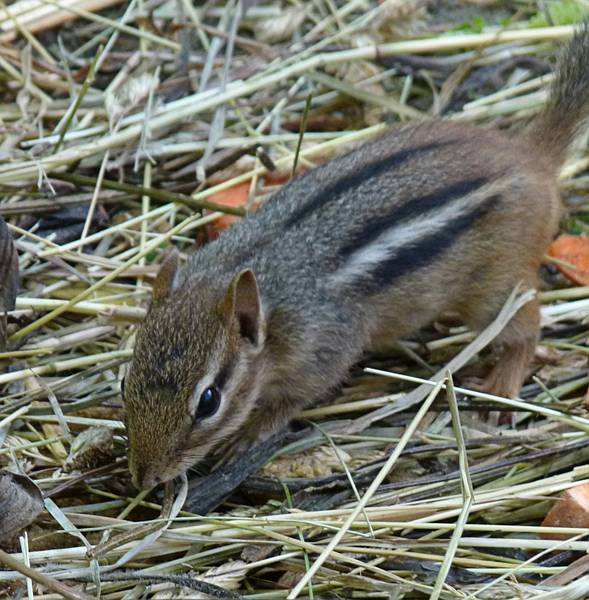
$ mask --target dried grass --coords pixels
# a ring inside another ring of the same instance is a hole
[[[164,499],[134,492],[127,477],[119,382],[132,349],[134,328],[143,315],[160,254],[172,244],[189,252],[225,211],[206,200],[217,192],[248,181],[251,201],[261,201],[272,190],[268,167],[288,177],[297,159],[305,169],[383,131],[385,121],[420,119],[440,113],[450,118],[516,128],[543,104],[550,56],[573,29],[567,20],[533,28],[540,17],[535,1],[435,3],[362,0],[254,3],[240,20],[236,2],[134,1],[120,8],[111,0],[19,0],[0,11],[0,129],[0,210],[12,228],[19,252],[23,289],[9,320],[11,347],[1,355],[0,464],[28,474],[44,492],[46,511],[12,549],[12,556],[0,552],[0,594],[39,598],[200,598],[205,593],[253,599],[304,598],[585,598],[589,592],[588,578],[581,576],[553,590],[547,577],[566,574],[570,564],[589,549],[586,529],[559,529],[572,539],[559,542],[538,537],[556,530],[539,526],[557,493],[589,480],[589,416],[587,412],[589,287],[571,287],[549,266],[543,274],[543,336],[535,372],[518,400],[507,400],[454,387],[447,373],[463,367],[475,374],[485,361],[476,354],[489,340],[446,323],[426,331],[424,342],[406,341],[384,356],[368,358],[334,404],[312,408],[302,415],[320,426],[278,453],[272,468],[245,482],[233,498],[206,517],[180,511],[182,493],[167,486]],[[562,171],[563,190],[571,211],[563,227],[573,232],[588,231],[589,158],[578,153]],[[67,458],[74,439],[92,428],[107,429],[112,445],[80,471],[67,471]],[[512,423],[495,426],[477,417],[480,408],[513,412]],[[282,483],[264,473],[280,473],[281,464],[289,465]],[[52,226],[45,217],[57,208],[62,222]],[[303,118],[308,126],[298,152],[299,130]],[[61,39],[46,28],[59,21]]]

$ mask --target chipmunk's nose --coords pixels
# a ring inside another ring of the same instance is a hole
[[[161,477],[154,469],[147,465],[137,465],[132,471],[132,482],[135,487],[140,490],[147,490],[151,489],[157,485],[162,481]]]

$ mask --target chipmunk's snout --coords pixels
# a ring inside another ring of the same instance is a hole
[[[148,467],[142,467],[138,468],[135,468],[132,473],[132,481],[134,486],[139,490],[150,490],[162,482],[161,476]]]
[[[142,452],[136,453],[131,446],[129,453],[129,469],[133,485],[139,490],[150,490],[162,483],[172,480],[184,470],[179,464],[163,451],[150,453],[145,455],[145,460]]]

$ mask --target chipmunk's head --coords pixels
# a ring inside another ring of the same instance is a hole
[[[253,271],[246,269],[237,274],[228,285],[219,286],[213,282],[188,278],[178,284],[178,256],[173,253],[163,264],[154,284],[152,303],[145,320],[138,332],[132,361],[125,380],[123,392],[129,448],[129,466],[135,486],[146,489],[174,478],[202,459],[224,439],[230,436],[245,423],[255,403],[260,389],[262,352],[265,338],[265,322],[257,284]]]

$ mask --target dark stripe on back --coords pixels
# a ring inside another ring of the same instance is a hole
[[[375,241],[377,237],[389,229],[398,224],[435,210],[455,200],[475,191],[488,181],[483,178],[477,178],[458,182],[429,194],[418,197],[413,197],[384,217],[369,221],[347,244],[343,245],[339,254],[343,257],[347,257]]]
[[[374,269],[366,272],[366,278],[359,277],[356,284],[368,293],[375,293],[390,285],[396,280],[411,272],[429,265],[451,248],[454,243],[478,220],[482,218],[492,210],[500,199],[500,195],[492,195],[474,210],[450,221],[444,229],[426,236],[404,247],[389,258],[375,265]]]
[[[455,140],[434,142],[413,148],[404,149],[368,164],[354,172],[343,176],[335,182],[317,190],[313,196],[302,206],[293,212],[286,221],[286,226],[293,226],[324,204],[359,186],[368,180],[378,177],[387,171],[398,167],[418,155],[422,153],[437,149],[453,144]],[[336,168],[333,162],[325,166],[332,169]]]

